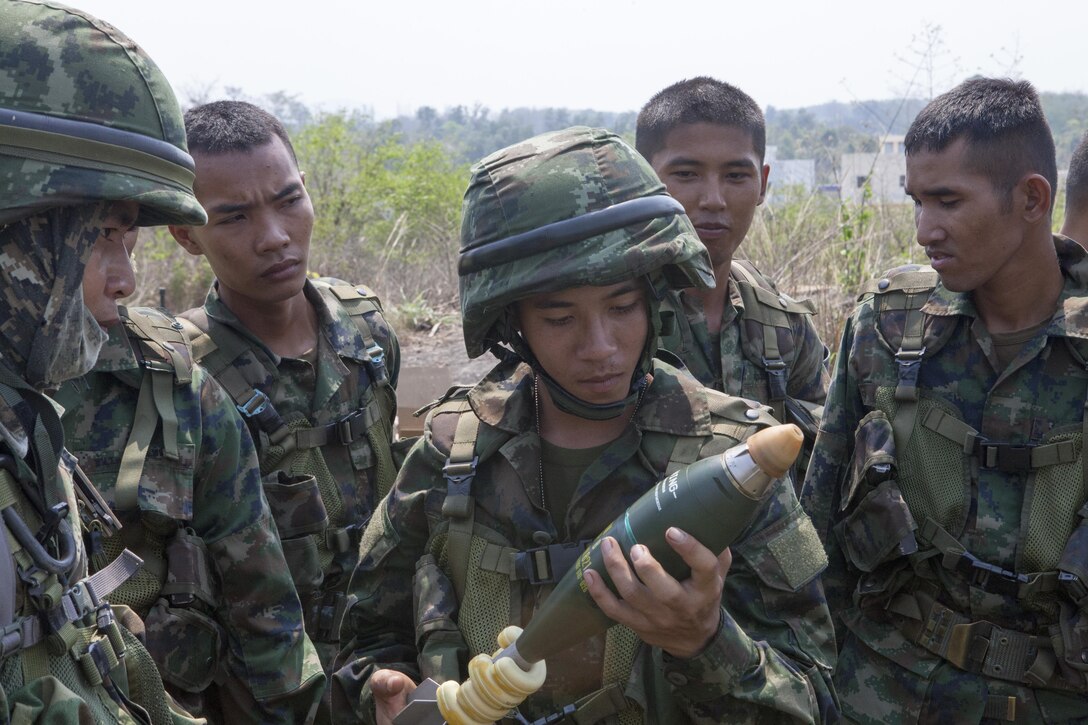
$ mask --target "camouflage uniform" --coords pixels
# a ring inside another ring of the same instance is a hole
[[[796,300],[781,292],[748,261],[734,261],[728,280],[729,292],[718,335],[711,335],[702,306],[694,296],[683,291],[670,293],[662,303],[663,329],[661,346],[681,359],[689,372],[709,388],[769,404],[779,421],[798,423],[806,434],[806,458],[816,433],[829,381],[827,369],[828,352],[811,321],[814,310],[810,302]],[[772,329],[776,334],[772,337],[767,334]]]
[[[316,366],[303,359],[282,358],[271,351],[222,303],[215,287],[208,294],[204,307],[184,312],[184,318],[195,325],[194,352],[248,416],[266,485],[266,493],[284,544],[284,550],[302,602],[307,631],[327,671],[338,650],[339,623],[346,606],[345,589],[358,559],[358,539],[379,498],[379,480],[395,476],[391,450],[396,384],[399,371],[399,347],[395,333],[386,322],[376,297],[364,287],[348,286],[334,280],[306,281],[303,293],[317,311],[319,331]],[[270,409],[279,419],[269,423]],[[359,327],[361,317],[369,343]],[[257,411],[265,399],[271,403]]]
[[[786,478],[733,549],[733,564],[724,583],[721,630],[702,654],[684,661],[631,639],[625,643],[619,627],[578,647],[602,663],[602,685],[617,682],[637,708],[621,716],[620,722],[703,723],[777,721],[818,722],[835,707],[829,681],[834,655],[829,614],[817,576],[825,563],[814,532]],[[374,712],[363,680],[377,667],[394,667],[416,678],[465,679],[464,662],[485,648],[492,652],[497,631],[508,622],[523,625],[552,586],[512,580],[506,573],[482,570],[471,572],[465,597],[458,603],[443,562],[448,521],[441,513],[448,483],[442,474],[457,413],[445,404],[429,415],[424,435],[409,454],[391,496],[381,503],[364,545],[364,557],[352,580],[352,593],[359,598],[343,624],[348,666],[335,674],[334,704],[341,692],[360,718],[370,722]],[[711,392],[664,363],[656,362],[653,380],[631,425],[584,474],[564,521],[554,520],[539,498],[539,439],[533,428],[532,378],[526,365],[500,365],[467,395],[482,424],[478,449],[496,452],[478,465],[474,486],[476,526],[486,527],[494,544],[520,551],[539,549],[541,539],[569,543],[593,538],[662,477],[677,440],[696,446],[696,460],[720,453],[771,419],[749,402]],[[588,695],[545,683],[546,692],[530,697],[521,712],[535,719]],[[517,616],[490,622],[482,600],[504,586],[519,606]]]
[[[805,504],[828,548],[831,562],[824,579],[829,601],[845,628],[836,681],[846,715],[861,722],[902,723],[945,721],[1087,722],[1088,714],[1088,599],[1083,584],[1088,578],[1088,494],[1083,453],[1088,350],[1088,258],[1070,239],[1054,238],[1065,283],[1055,313],[1003,371],[970,295],[948,291],[930,268],[906,268],[891,272],[862,297],[845,329],[821,431],[807,481]]]
[[[302,613],[261,488],[261,479],[251,438],[224,392],[202,368],[189,365],[187,345],[172,317],[151,309],[129,311],[121,309],[122,324],[114,325],[92,373],[64,384],[55,397],[65,408],[63,419],[67,447],[124,523],[122,535],[106,540],[104,550],[91,558],[93,571],[107,566],[125,545],[144,559],[144,569],[109,596],[110,602],[129,605],[146,623],[146,643],[172,693],[192,711],[220,722],[300,723],[321,696],[323,675],[317,655],[303,630]],[[130,446],[135,441],[147,457],[132,470]],[[148,430],[143,443],[134,427],[142,423]],[[168,400],[161,400],[160,375]]]
[[[368,677],[378,668],[393,668],[418,678],[465,679],[467,658],[494,649],[495,636],[506,623],[526,623],[584,545],[671,469],[723,451],[772,420],[758,404],[705,389],[693,378],[652,357],[657,349],[656,329],[649,333],[632,381],[632,395],[616,404],[592,405],[558,389],[518,333],[510,304],[529,295],[588,284],[609,285],[644,279],[653,291],[712,282],[708,257],[677,202],[669,197],[647,163],[615,136],[601,130],[576,128],[537,137],[490,156],[477,165],[466,198],[459,267],[466,347],[472,357],[503,342],[515,350],[473,389],[454,392],[428,414],[423,438],[410,451],[391,494],[379,506],[366,531],[351,588],[358,600],[344,620],[342,666],[333,676],[333,705],[369,723],[376,717]],[[579,700],[578,722],[634,723],[795,721],[815,722],[836,710],[829,678],[835,655],[829,615],[817,577],[825,563],[814,529],[798,504],[788,476],[782,480],[739,542],[724,586],[719,630],[702,653],[682,660],[642,643],[632,631],[618,625],[567,652],[569,667],[551,667],[543,690],[527,699],[521,711],[536,718]],[[632,420],[584,471],[566,512],[549,512],[541,498],[541,449],[535,421],[534,376],[546,384],[554,405],[586,419],[614,418],[634,406]],[[650,321],[657,321],[655,295],[647,291]],[[465,526],[471,544],[458,543]],[[570,678],[572,667],[591,676]],[[479,424],[474,439],[464,433]]]
[[[112,608],[101,600],[130,575],[138,563],[129,553],[103,571],[88,578],[88,554],[79,531],[83,525],[114,533],[117,523],[93,489],[73,476],[74,469],[64,449],[59,410],[41,391],[89,370],[105,337],[81,301],[80,287],[86,260],[107,219],[111,200],[139,201],[139,224],[202,224],[206,218],[192,192],[193,165],[185,150],[183,122],[172,92],[156,66],[131,41],[109,25],[74,10],[25,2],[5,2],[0,10],[0,270],[0,604],[0,722],[180,722],[187,718],[171,711],[162,682],[147,651],[119,620],[134,620],[127,608]]]

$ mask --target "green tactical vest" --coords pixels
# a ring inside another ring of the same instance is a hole
[[[131,577],[141,565],[140,559],[127,550],[93,575],[78,578],[86,569],[86,552],[81,543],[80,528],[94,521],[111,534],[117,531],[117,521],[85,477],[72,481],[68,472],[82,476],[65,451],[59,449],[60,420],[42,415],[42,436],[35,434],[32,449],[46,471],[53,470],[58,478],[51,487],[59,488],[66,498],[43,515],[41,506],[32,505],[28,492],[45,488],[25,460],[0,451],[0,646],[0,690],[11,716],[29,721],[46,716],[70,722],[89,715],[94,721],[135,723],[148,716],[153,723],[178,722],[169,709],[161,679],[147,651],[126,627],[119,626],[115,616],[130,616],[113,610],[104,599]],[[10,406],[26,405],[16,388],[26,385],[0,372],[0,394]],[[58,468],[54,445],[68,463]],[[55,554],[41,542],[56,540]],[[141,703],[136,707],[124,693]]]
[[[323,578],[337,554],[357,551],[361,530],[360,523],[346,520],[338,483],[329,470],[322,452],[326,446],[345,445],[365,437],[374,456],[378,499],[386,496],[397,474],[390,450],[391,431],[389,423],[396,411],[396,397],[386,367],[383,350],[376,342],[367,316],[383,311],[375,293],[362,286],[330,284],[317,279],[313,286],[330,304],[344,308],[363,340],[367,358],[358,375],[350,378],[353,399],[363,398],[363,405],[340,420],[316,428],[307,417],[283,418],[262,388],[265,379],[250,379],[232,363],[252,348],[234,334],[216,335],[203,308],[192,311],[181,321],[191,339],[195,358],[213,375],[235,403],[251,431],[265,480],[264,490],[280,534],[288,567],[303,603],[307,633],[317,643],[338,642],[341,619],[351,605],[344,593],[348,576],[332,591]]]
[[[435,548],[428,559],[431,579],[448,578],[459,605],[457,621],[470,658],[481,653],[493,653],[499,631],[521,618],[524,588],[558,582],[591,541],[563,542],[523,551],[513,548],[502,534],[475,522],[472,486],[477,467],[500,449],[501,439],[482,449],[479,437],[480,420],[472,410],[466,397],[471,388],[456,386],[428,408],[427,430],[434,416],[452,412],[458,415],[452,438],[445,440],[435,433],[432,441],[439,451],[449,451],[444,471],[448,489],[441,511],[450,524],[445,537],[436,537]],[[643,722],[643,711],[623,694],[642,642],[635,633],[620,624],[607,629],[602,670],[602,688],[577,700],[575,720],[581,723],[615,722],[621,725],[636,725]],[[717,420],[713,431],[740,440],[754,423],[743,414],[749,411],[747,402],[707,389],[711,412],[739,422]],[[645,431],[644,437],[676,438],[667,460],[650,462],[668,475],[703,458],[706,439]],[[420,654],[420,662],[431,659],[425,648]]]
[[[989,622],[973,622],[963,614],[947,609],[905,569],[888,591],[876,592],[884,608],[906,618],[903,630],[909,639],[964,669],[1033,686],[1088,692],[1088,666],[1081,662],[1081,651],[1088,651],[1088,506],[1072,512],[1067,502],[1083,499],[1088,487],[1088,464],[1082,452],[1088,429],[1088,415],[1077,430],[1058,427],[1036,444],[1024,446],[988,441],[965,422],[950,401],[917,386],[920,367],[943,347],[959,323],[954,317],[927,315],[921,311],[939,279],[930,268],[911,268],[882,279],[861,294],[872,294],[878,336],[897,362],[897,385],[876,389],[874,410],[861,421],[855,436],[862,451],[856,452],[855,469],[841,498],[848,507],[864,483],[876,486],[856,508],[869,521],[868,528],[886,532],[884,544],[893,545],[892,556],[901,555],[959,571],[981,589],[1003,593],[1053,609],[1054,617],[1082,623],[1065,628],[1045,647],[1033,635],[1005,630],[986,647],[971,649],[947,634],[960,626],[963,633],[993,629]],[[962,531],[969,513],[971,465],[1028,474],[1024,510],[1029,512],[1018,543],[1027,572],[1010,572],[976,558],[950,532]],[[888,560],[889,548],[864,537],[846,537],[847,555],[862,572],[872,572]],[[1062,679],[1057,660],[1077,660]],[[993,667],[986,662],[1003,658],[1019,664]],[[1084,365],[1084,355],[1069,341],[1074,357]],[[849,526],[861,532],[863,524],[857,521]]]

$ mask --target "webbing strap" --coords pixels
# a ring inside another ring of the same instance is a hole
[[[179,422],[174,405],[173,388],[173,375],[165,371],[151,370],[150,374],[152,379],[153,399],[162,424],[162,433],[164,456],[168,459],[175,462],[180,460],[177,438]]]
[[[46,673],[48,669],[48,652],[36,647],[50,633],[57,633],[69,646],[77,630],[71,626],[93,613],[102,612],[103,607],[109,608],[104,599],[135,574],[144,562],[130,550],[125,549],[111,564],[96,573],[77,582],[62,594],[60,603],[48,612],[42,611],[23,617],[3,628],[0,638],[0,660],[22,650],[31,661],[28,666],[24,661],[24,671],[27,666],[36,673],[40,668],[36,657],[44,653]],[[99,628],[107,628],[112,622],[112,615],[106,616],[103,612]]]
[[[552,544],[523,551],[489,542],[484,547],[479,564],[480,569],[508,575],[511,580],[523,580],[535,585],[555,583],[567,573],[581,555],[592,543],[591,538],[574,542]]]
[[[6,526],[0,516],[0,628],[6,627],[15,621],[16,597],[17,585],[16,572]],[[4,652],[5,648],[0,643],[0,660],[5,656]],[[11,504],[0,505],[0,510]]]
[[[762,327],[763,348],[760,362],[767,377],[769,399],[766,403],[771,406],[775,419],[785,423],[785,403],[788,387],[788,368],[781,354],[773,314],[783,315],[778,306],[782,304],[777,294],[763,287],[753,272],[740,262],[734,262],[731,267],[732,272],[737,279],[737,287],[745,303],[743,316],[757,322]],[[775,310],[770,315],[767,310]]]
[[[468,576],[471,536],[474,523],[474,500],[470,492],[478,461],[475,449],[480,422],[467,400],[461,400],[457,407],[458,417],[454,437],[449,456],[443,470],[447,483],[447,493],[442,506],[442,514],[450,520],[447,538],[448,558],[451,576],[458,599],[463,599]]]
[[[916,423],[918,394],[917,384],[921,363],[926,350],[923,341],[924,316],[919,305],[913,304],[915,295],[908,295],[908,307],[904,324],[904,331],[899,350],[894,354],[898,367],[898,381],[894,396],[898,404],[892,423],[897,449],[905,451]]]
[[[1084,686],[1073,689],[1060,675],[1056,676],[1056,658],[1049,639],[1003,628],[987,621],[973,621],[920,592],[897,594],[889,603],[888,610],[902,616],[894,619],[901,632],[918,645],[965,671],[983,675],[987,677],[1039,687],[1085,690]]]
[[[577,725],[594,725],[627,709],[628,705],[627,699],[624,694],[624,687],[619,683],[613,683],[579,699],[575,704],[575,710],[571,718]]]
[[[7,540],[7,546],[11,554],[10,558],[15,564],[19,578],[26,582],[33,596],[50,606],[59,599],[63,591],[57,576],[36,565],[31,555],[24,548],[10,528],[5,522],[1,527]],[[15,506],[19,499],[19,488],[15,477],[5,468],[0,468],[0,512]],[[13,585],[12,592],[16,591]]]
[[[922,422],[923,426],[962,447],[964,454],[978,457],[980,466],[1012,472],[1074,462],[1079,457],[1074,442],[1069,440],[1040,445],[1018,445],[989,442],[969,425],[942,410],[934,408],[928,412]]]
[[[157,417],[151,375],[146,373],[142,380],[130,433],[123,452],[116,480],[114,496],[116,510],[121,511],[132,511],[138,507],[138,490],[144,464],[153,434],[157,426]]]

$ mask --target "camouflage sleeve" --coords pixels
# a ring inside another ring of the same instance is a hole
[[[301,608],[262,489],[255,449],[244,424],[220,386],[199,367],[194,369],[194,385],[200,397],[202,428],[195,483],[193,529],[206,543],[220,588],[220,602],[215,616],[227,631],[227,682],[219,687],[218,696],[226,718],[232,722],[302,722],[324,690],[324,678],[317,654],[304,631]]]
[[[693,723],[824,722],[837,720],[838,706],[831,679],[836,657],[831,618],[818,575],[826,563],[811,523],[798,504],[790,481],[783,483],[744,539],[733,548],[733,562],[725,582],[721,623],[718,634],[702,654],[684,661],[662,654],[665,677]]]
[[[345,617],[341,630],[341,652],[336,661],[331,683],[333,711],[353,721],[374,722],[374,703],[367,680],[375,670],[386,668],[402,671],[418,682],[421,678],[417,658],[413,587],[416,564],[425,552],[430,527],[423,507],[433,481],[441,480],[441,462],[437,463],[427,440],[421,438],[410,451],[391,491],[374,512],[360,543],[360,559],[349,585],[349,591],[357,600]]]
[[[823,579],[829,605],[836,616],[850,606],[857,576],[849,568],[834,533],[834,526],[841,517],[841,493],[853,454],[854,431],[863,415],[861,401],[853,371],[852,360],[857,317],[853,317],[846,324],[837,355],[833,376],[815,447],[807,470],[802,505],[811,518],[828,554],[829,565]],[[836,623],[840,636],[845,632],[837,618]]]
[[[812,321],[812,316],[807,314],[796,314],[793,323],[793,331],[794,339],[797,343],[797,355],[791,368],[787,392],[793,398],[818,405],[824,404],[827,395],[829,382],[828,365],[828,349],[821,340]]]

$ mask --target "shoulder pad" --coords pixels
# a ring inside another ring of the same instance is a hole
[[[192,352],[188,337],[184,334],[182,323],[172,316],[156,308],[145,307],[125,308],[120,308],[121,317],[129,338],[139,344],[143,359],[143,363],[146,368],[172,371],[178,384],[188,383],[191,379],[192,361]]]
[[[858,299],[870,294],[884,294],[900,291],[913,294],[935,288],[939,280],[939,276],[933,268],[926,265],[908,264],[897,267],[887,271],[877,279],[869,281],[861,290]]]
[[[188,338],[192,348],[192,352],[195,360],[203,363],[218,347],[207,331],[208,324],[206,314],[201,307],[181,314],[177,318],[182,327],[182,331]]]
[[[431,443],[442,454],[448,456],[452,448],[458,420],[461,414],[475,415],[465,403],[472,386],[455,385],[449,388],[445,394],[438,399],[416,411],[413,415],[417,416],[427,412],[424,425],[425,435],[429,435]]]
[[[373,290],[363,285],[352,285],[341,283],[334,285],[329,285],[327,288],[333,295],[336,299],[342,303],[348,303],[359,301],[370,303],[370,309],[382,310],[382,306],[379,298]],[[354,314],[353,310],[348,314]]]
[[[724,432],[741,441],[756,429],[777,424],[769,407],[748,399],[730,395],[710,388],[704,388],[713,425],[716,433]],[[728,430],[717,430],[724,425]]]
[[[443,395],[413,412],[413,416],[417,416],[422,415],[445,405],[450,408],[456,407],[460,401],[465,399],[474,386],[458,385],[453,385]]]
[[[757,314],[755,310],[749,309],[753,303],[760,306],[789,313],[802,314],[815,314],[815,305],[810,300],[796,300],[788,295],[779,292],[773,282],[746,260],[734,260],[731,265],[731,277],[745,303],[744,316]]]

